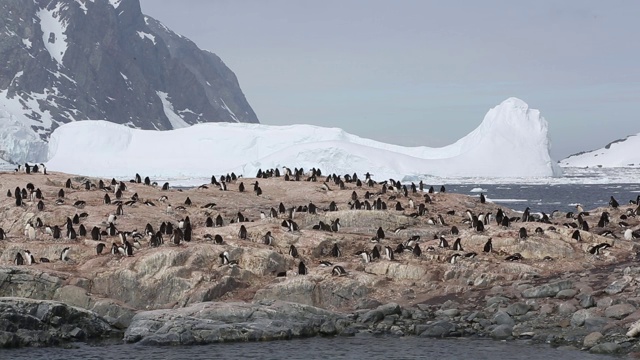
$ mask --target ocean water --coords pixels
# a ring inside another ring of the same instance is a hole
[[[527,206],[533,212],[544,212],[548,214],[555,210],[563,212],[576,211],[576,204],[581,204],[585,211],[608,205],[611,195],[615,198],[620,205],[627,205],[631,199],[635,201],[640,193],[640,183],[624,183],[620,184],[547,184],[543,185],[537,184],[493,184],[489,185],[455,184],[449,185],[445,184],[446,191],[479,197],[482,192],[488,200],[506,208],[518,211],[524,211]],[[440,187],[433,187],[438,191]]]
[[[470,339],[466,338],[446,339],[432,339],[416,337],[386,337],[358,336],[354,337],[313,338],[266,342],[232,343],[182,347],[149,347],[132,344],[101,346],[80,345],[76,348],[67,349],[57,348],[35,348],[7,350],[0,350],[0,358],[16,360],[27,359],[83,359],[87,360],[98,359],[113,360],[132,359],[187,359],[191,360],[208,359],[296,359],[365,360],[382,359],[390,360],[399,359],[433,359],[442,360],[466,358],[475,360],[484,359],[518,360],[555,359],[574,360],[611,359],[611,356],[596,355],[574,349],[555,348],[545,345],[533,345],[523,341],[497,341],[486,339]]]

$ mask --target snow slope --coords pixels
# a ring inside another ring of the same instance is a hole
[[[570,156],[560,161],[560,166],[565,167],[640,167],[640,154],[637,149],[640,149],[640,132],[639,134],[628,136],[627,138],[614,141],[610,143],[603,148]]]
[[[258,168],[293,167],[319,167],[324,173],[363,173],[369,171],[379,179],[392,177],[398,179],[427,175],[451,177],[544,177],[561,175],[561,171],[549,157],[549,143],[547,135],[547,123],[536,110],[530,110],[524,102],[512,97],[489,111],[478,128],[452,145],[440,148],[416,147],[403,147],[357,137],[337,128],[328,128],[306,125],[274,126],[254,124],[209,123],[168,131],[145,131],[103,121],[87,121],[68,123],[55,130],[50,138],[48,169],[91,176],[130,177],[137,173],[159,178],[208,177],[233,171],[244,176],[254,176]]]

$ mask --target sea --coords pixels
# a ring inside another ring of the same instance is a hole
[[[383,359],[387,360],[402,359],[432,359],[436,360],[463,359],[479,360],[483,359],[520,360],[555,359],[572,360],[611,359],[613,356],[591,354],[574,348],[564,347],[556,348],[542,344],[533,345],[525,341],[516,340],[508,341],[497,341],[486,339],[457,338],[453,339],[432,339],[413,336],[401,337],[384,336],[380,337],[367,335],[352,337],[322,337],[264,342],[226,343],[191,346],[175,346],[153,347],[131,344],[100,346],[92,346],[80,344],[72,348],[27,348],[8,350],[0,350],[0,358],[14,360],[31,359],[58,359],[62,360],[75,359],[93,360],[156,359],[187,359],[192,360],[207,359],[242,359],[277,360],[281,359],[366,360]]]
[[[0,350],[0,359],[111,359],[253,359],[329,359],[333,360],[344,359],[437,359],[441,360],[466,358],[471,359],[573,359],[611,359],[609,355],[597,355],[567,347],[556,348],[546,344],[533,344],[525,340],[498,341],[473,338],[433,339],[410,336],[404,337],[359,335],[355,337],[320,337],[268,342],[228,343],[180,347],[150,347],[133,344],[101,345],[73,344],[72,348],[32,348]],[[621,205],[637,199],[640,194],[640,169],[627,170],[622,177],[616,170],[591,171],[577,170],[564,178],[529,181],[527,179],[506,183],[484,179],[468,179],[456,183],[456,179],[438,179],[431,182],[437,192],[443,184],[446,191],[480,197],[481,192],[489,201],[499,204],[506,209],[521,211],[528,207],[533,212],[544,212],[549,214],[556,210],[563,212],[575,211],[577,203],[587,211],[598,207],[607,206],[612,195]]]

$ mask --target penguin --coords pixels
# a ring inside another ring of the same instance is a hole
[[[239,192],[243,192],[245,191],[245,187],[243,183],[244,182],[240,182],[238,189]]]
[[[274,238],[272,235],[271,231],[267,231],[267,232],[263,237],[263,243],[268,246],[272,246],[274,239]]]
[[[459,232],[458,228],[454,225],[454,227],[453,225],[450,231],[450,234],[456,236],[460,233]]]
[[[449,246],[448,241],[442,235],[438,238],[440,239],[439,246],[441,248],[448,248]]]
[[[389,246],[385,246],[385,258],[386,256],[387,260],[392,261],[394,260],[394,253],[393,249]]]
[[[238,265],[238,260],[230,260],[229,257],[229,253],[226,251],[225,251],[219,255],[220,259],[221,257],[222,265],[226,265],[233,266]]]
[[[210,218],[212,217],[207,217],[206,221],[205,222],[205,227],[213,227],[214,225],[214,223],[212,219]]]
[[[298,256],[298,251],[296,247],[292,244],[289,248],[289,255],[293,257],[293,258],[297,258]]]
[[[619,206],[619,204],[613,196],[610,197],[609,206],[610,206],[614,209],[617,209]]]
[[[96,247],[96,251],[97,255],[101,255],[106,246],[104,243],[98,243]]]
[[[519,238],[524,240],[525,239],[527,238],[527,232],[526,228],[522,227],[519,230]]]
[[[363,259],[365,263],[367,263],[371,262],[371,257],[370,253],[366,252],[367,251],[363,251],[359,253]]]
[[[217,234],[214,237],[214,243],[217,244],[221,244],[223,243],[223,239],[221,235]]]
[[[483,194],[482,192],[480,195],[480,202],[481,204],[485,204],[486,203],[486,199],[484,195]]]
[[[50,263],[50,260],[48,258],[42,257],[38,260],[42,263]]]
[[[454,253],[448,260],[448,262],[451,264],[455,264],[457,261],[462,255],[457,253]]]
[[[329,267],[334,265],[331,262],[327,261],[319,261],[319,266],[322,267]]]
[[[507,261],[519,261],[524,259],[520,253],[516,253],[512,255],[511,255],[504,259]]]
[[[164,191],[168,191],[169,189],[169,183],[167,182],[165,182],[162,187],[161,189]]]
[[[490,253],[493,251],[492,242],[492,238],[489,238],[485,244],[483,248],[483,252]]]
[[[31,265],[36,263],[34,256],[33,256],[29,250],[24,250],[25,254],[26,261],[27,265]]]
[[[36,236],[36,231],[34,227],[30,224],[28,224],[27,227],[26,231],[28,239],[33,240],[35,240]]]
[[[453,250],[460,251],[464,251],[461,245],[461,238],[457,238],[454,243],[453,248]]]
[[[238,233],[238,237],[241,239],[246,240],[247,238],[247,230],[245,226],[243,225],[241,225]]]
[[[605,249],[611,247],[611,245],[607,243],[603,243],[590,247],[588,250],[588,252],[594,255],[600,255],[600,251]]]
[[[380,239],[385,239],[385,233],[383,229],[381,228],[383,227],[379,227],[376,233],[377,238]]]
[[[224,221],[221,215],[219,213],[217,217],[216,216],[215,225],[216,227],[220,227],[224,226]]]
[[[183,239],[183,232],[179,229],[177,228],[173,230],[173,233],[171,237],[171,242],[175,243],[173,244],[176,245],[180,245],[180,244]]]
[[[37,204],[37,210],[40,211],[44,211],[44,203],[41,199]]]
[[[343,276],[347,275],[347,273],[345,269],[341,266],[337,265],[333,267],[332,274],[334,276]]]
[[[422,252],[418,244],[416,244],[413,249],[412,252],[412,254],[416,257],[420,257]]]
[[[131,243],[129,241],[125,240],[124,245],[124,247],[126,255],[130,257],[133,256],[133,247]]]
[[[338,232],[341,226],[339,217],[338,219],[337,217],[336,219],[331,221],[330,230],[333,232]]]
[[[92,240],[99,241],[101,240],[101,235],[100,228],[96,226],[94,226],[91,231],[91,236]]]
[[[18,252],[19,253],[16,253],[14,260],[14,264],[19,266],[24,265],[25,260],[24,259],[22,255]]]
[[[307,275],[307,269],[304,263],[305,262],[300,261],[299,265],[298,266],[298,275]]]
[[[476,222],[476,226],[475,228],[476,232],[484,232],[484,223],[482,221],[478,221]]]
[[[334,246],[332,247],[331,254],[334,257],[340,257],[342,255],[341,252],[341,251],[338,246],[337,243],[334,243]]]
[[[581,234],[579,230],[575,230],[572,234],[571,238],[579,242],[581,242],[582,241],[581,236]]]
[[[69,260],[70,247],[65,247],[62,251],[60,255],[60,260],[65,261]]]
[[[375,260],[380,259],[380,253],[377,246],[374,246],[370,254],[371,256],[371,260]]]

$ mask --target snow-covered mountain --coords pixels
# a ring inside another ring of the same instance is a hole
[[[273,126],[251,124],[209,123],[165,132],[143,131],[102,121],[80,122],[63,125],[52,134],[49,151],[50,159],[47,166],[51,170],[97,176],[130,177],[137,173],[159,178],[208,177],[233,171],[244,176],[255,176],[258,168],[301,167],[307,169],[318,166],[325,173],[363,173],[369,171],[379,179],[391,177],[398,179],[427,175],[469,177],[545,177],[561,175],[561,171],[549,155],[548,125],[537,110],[529,109],[525,102],[511,97],[489,111],[478,128],[452,145],[440,148],[397,146],[358,137],[337,128],[326,128],[307,125]]]
[[[572,155],[558,162],[560,166],[565,167],[640,167],[640,135],[640,133],[635,135],[631,135],[623,139],[616,140],[599,149]]]
[[[1,0],[0,5],[0,27],[2,34],[0,43],[0,157],[20,163],[27,161],[44,161],[46,157],[46,144],[52,131],[62,124],[86,119],[101,119],[139,129],[169,130],[204,122],[238,122],[257,123],[258,119],[246,100],[232,71],[213,53],[201,50],[190,40],[176,34],[157,21],[143,14],[138,0]]]

